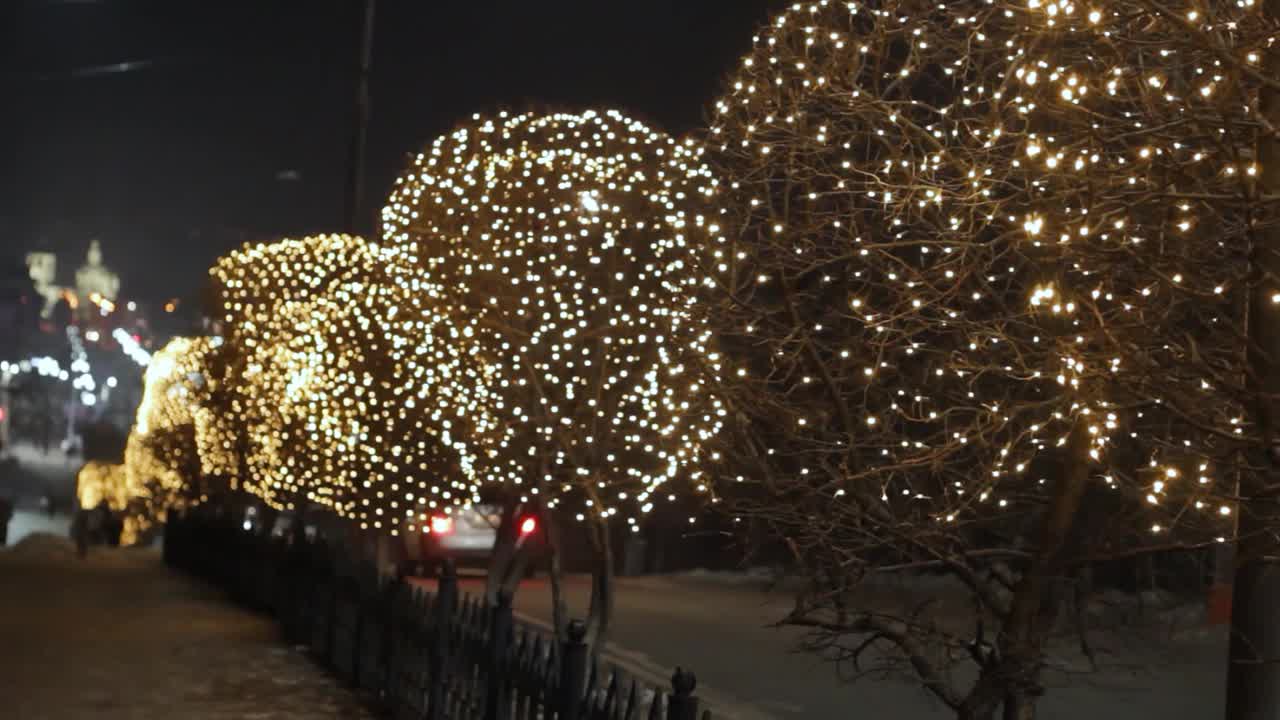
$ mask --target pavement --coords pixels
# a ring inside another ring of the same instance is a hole
[[[0,466],[0,495],[14,500],[17,509],[9,527],[9,548],[0,548],[0,717],[16,720],[171,720],[303,720],[371,718],[359,701],[300,651],[282,645],[278,625],[269,618],[244,611],[228,602],[221,592],[165,568],[157,549],[91,549],[87,560],[76,558],[68,533],[79,460],[21,445],[11,449],[16,462]],[[56,512],[50,515],[40,503],[47,494],[54,498]]]
[[[34,534],[0,553],[0,717],[15,720],[173,720],[319,720],[325,718],[364,720],[370,717],[355,696],[318,668],[304,652],[282,645],[277,625],[269,618],[237,609],[218,591],[166,569],[155,549],[92,549],[87,560],[78,559],[65,536]]]

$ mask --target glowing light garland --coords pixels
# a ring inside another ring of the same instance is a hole
[[[79,327],[72,325],[66,331],[73,360],[68,369],[63,369],[54,357],[38,356],[15,362],[0,361],[0,382],[8,382],[18,375],[31,372],[63,382],[70,382],[74,389],[80,391],[78,398],[81,403],[89,407],[95,406],[99,398],[96,392],[102,385],[93,377],[84,342],[85,338],[93,343],[98,340],[98,331],[90,330],[81,336]],[[145,368],[150,361],[150,354],[138,344],[127,331],[118,328],[112,333],[122,351],[138,365]],[[115,377],[108,377],[105,384],[107,388],[116,387]]]
[[[70,376],[68,372],[62,368],[56,359],[48,356],[39,356],[11,363],[6,361],[0,361],[0,373],[6,377],[15,376],[25,373],[34,372],[42,377],[48,377],[63,381],[69,380]]]
[[[206,367],[206,359],[211,344],[208,338],[176,338],[154,355],[146,372],[142,399],[137,410],[135,422],[126,444],[123,469],[127,499],[126,531],[135,536],[160,521],[168,510],[183,507],[198,500],[211,489],[202,473],[203,456],[217,450],[201,443],[200,438],[209,436],[218,423],[208,398],[213,388]]]
[[[72,387],[80,391],[79,399],[82,404],[88,407],[96,406],[97,398],[94,392],[97,386],[91,374],[91,368],[88,362],[87,352],[78,327],[74,325],[67,325],[66,334],[70,348],[72,361],[70,367],[71,372],[75,374],[71,380]]]
[[[710,198],[714,184],[695,147],[682,144],[616,112],[476,117],[420,154],[398,184],[382,216],[395,280],[411,292],[397,330],[408,348],[408,375],[425,378],[436,404],[431,408],[467,476],[477,484],[497,484],[556,503],[576,502],[578,519],[600,520],[619,514],[630,523],[676,490],[664,491],[668,482],[708,490],[698,464],[701,446],[719,431],[724,410],[705,382],[687,371],[691,355],[707,355],[708,331],[690,310],[698,279],[693,251],[719,232]],[[470,433],[450,425],[469,422]]]
[[[138,497],[130,486],[126,465],[92,461],[83,466],[77,475],[77,501],[80,509],[92,511],[105,501],[112,512],[120,514],[122,519],[120,542],[123,547],[137,544],[148,530],[154,527],[157,519],[153,509],[147,506],[149,498]]]
[[[898,0],[876,4],[820,2],[795,5],[760,36],[716,110],[707,160],[726,181],[720,194],[697,146],[679,143],[617,113],[480,116],[419,154],[384,210],[385,247],[342,235],[286,241],[232,252],[213,269],[227,330],[213,406],[222,420],[197,436],[203,462],[280,508],[313,501],[382,531],[470,501],[489,483],[577,507],[579,518],[623,516],[633,524],[677,482],[710,493],[703,459],[741,440],[718,439],[730,404],[760,443],[735,479],[798,478],[807,500],[837,519],[872,511],[884,522],[930,523],[957,538],[978,523],[1005,521],[1043,506],[1046,479],[1065,458],[1082,460],[1150,534],[1184,528],[1189,542],[1227,535],[1231,492],[1222,488],[1255,435],[1238,400],[1244,365],[1239,343],[1251,218],[1270,199],[1251,196],[1250,134],[1224,146],[1223,134],[1254,128],[1255,67],[1269,30],[1246,2],[1165,17],[1137,0],[1088,11],[1071,3],[938,3]],[[905,554],[929,551],[887,536],[876,541]],[[711,347],[713,327],[732,363]]]
[[[147,367],[151,360],[150,353],[143,349],[130,333],[122,328],[116,328],[112,334],[112,338],[116,340],[123,352],[138,365],[143,368]]]
[[[838,516],[877,498],[902,521],[922,515],[958,528],[1008,517],[1044,503],[1045,479],[1078,424],[1089,439],[1068,452],[1084,453],[1096,478],[1136,501],[1130,528],[1163,535],[1179,524],[1188,543],[1230,535],[1230,476],[1250,433],[1236,398],[1243,389],[1242,314],[1250,218],[1264,204],[1247,196],[1255,165],[1232,158],[1252,154],[1251,108],[1258,86],[1247,73],[1269,31],[1249,3],[1220,3],[1211,10],[1164,17],[1142,2],[1114,2],[1091,12],[1072,2],[945,4],[907,1],[797,3],[762,33],[716,109],[709,160],[727,182],[728,225],[745,228],[737,242],[723,244],[714,270],[726,311],[715,319],[743,380],[740,398],[770,430],[769,464],[779,473],[800,473]],[[1227,132],[1238,133],[1234,149],[1219,142]]]
[[[724,184],[725,225],[734,231],[705,266],[712,281],[707,311],[726,356],[723,391],[741,430],[726,447],[738,512],[778,532],[821,587],[788,619],[811,626],[835,647],[864,631],[873,654],[853,659],[916,673],[943,702],[977,718],[993,714],[1000,701],[982,697],[984,683],[1038,692],[1042,622],[1016,610],[1060,611],[1059,599],[1026,594],[1020,579],[1040,570],[1061,579],[1108,559],[1202,547],[1235,538],[1235,519],[1250,509],[1237,492],[1261,466],[1256,389],[1250,387],[1245,347],[1259,326],[1257,296],[1280,298],[1280,291],[1251,261],[1278,210],[1256,144],[1269,151],[1271,121],[1257,116],[1264,88],[1277,85],[1274,39],[1280,28],[1255,2],[1177,3],[1125,0],[1090,5],[1066,0],[819,2],[795,3],[762,30],[716,106],[706,159]],[[953,635],[914,618],[895,626],[860,612],[851,586],[877,570],[925,567],[951,573],[971,591],[979,630]],[[957,664],[976,666],[983,682],[969,686],[950,671]]]
[[[455,469],[454,455],[444,452],[435,418],[428,417],[430,376],[409,375],[404,361],[411,342],[389,331],[404,289],[386,277],[379,247],[356,237],[332,235],[247,247],[220,260],[213,273],[220,286],[220,301],[227,329],[225,346],[218,351],[226,361],[227,417],[244,428],[239,444],[244,460],[243,486],[279,508],[293,508],[301,501],[320,504],[369,528],[397,533],[407,508],[421,500],[435,508],[471,501],[472,489]],[[430,339],[414,338],[414,347]]]
[[[77,502],[82,509],[94,509],[105,500],[113,511],[120,512],[125,510],[131,498],[128,487],[124,465],[89,460],[81,469],[77,475]]]

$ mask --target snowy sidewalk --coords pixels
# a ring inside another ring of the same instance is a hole
[[[95,550],[85,562],[76,558],[71,544],[60,537],[34,534],[18,545],[0,552],[0,716],[17,720],[70,720],[86,718],[141,720],[182,718],[193,720],[277,720],[339,718],[358,720],[370,717],[355,698],[301,652],[282,646],[277,625],[271,619],[245,612],[225,600],[219,592],[164,568],[157,550]]]

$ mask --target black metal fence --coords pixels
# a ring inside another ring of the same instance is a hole
[[[645,720],[710,720],[710,711],[700,713],[693,674],[676,669],[669,689],[648,687],[615,668],[598,665],[584,640],[586,629],[581,622],[570,623],[567,639],[557,640],[515,620],[508,597],[491,604],[459,594],[456,573],[447,565],[433,594],[403,578],[382,579],[370,563],[335,563],[335,554],[322,542],[288,542],[241,530],[227,518],[191,516],[170,518],[165,530],[164,555],[166,563],[225,587],[237,602],[275,614],[289,643],[308,645],[314,657],[349,685],[368,693],[379,709],[397,720]]]

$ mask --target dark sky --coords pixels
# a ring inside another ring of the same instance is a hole
[[[62,266],[78,265],[90,237],[102,237],[108,264],[122,272],[126,295],[152,300],[193,291],[213,258],[244,240],[340,229],[361,13],[358,0],[0,0],[0,74],[5,108],[0,114],[0,244],[8,248],[45,245],[59,252]],[[502,109],[616,107],[676,134],[696,128],[758,26],[785,3],[776,0],[377,0],[367,175],[361,229],[367,232],[405,157],[474,112]]]

